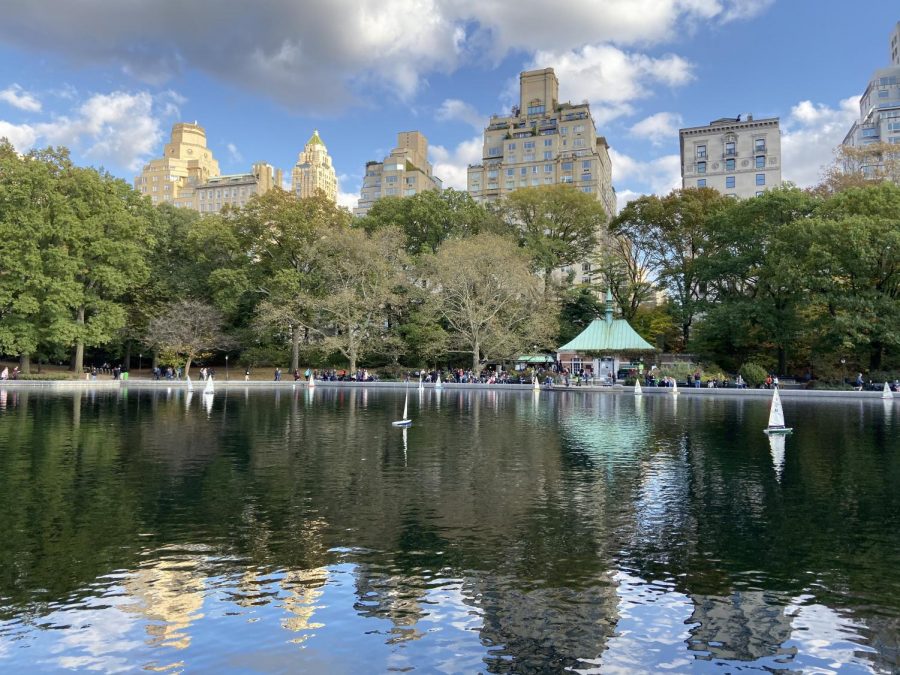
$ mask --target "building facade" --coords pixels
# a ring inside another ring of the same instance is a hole
[[[303,151],[299,153],[298,160],[292,171],[291,178],[291,192],[299,198],[313,197],[319,189],[334,203],[337,198],[337,181],[331,158],[324,143],[315,129],[313,134],[307,142]]]
[[[169,143],[164,146],[163,157],[151,160],[144,166],[140,175],[135,178],[134,187],[144,195],[150,197],[153,204],[168,203],[178,206],[193,208],[195,187],[210,179],[220,175],[219,165],[208,148],[204,128],[195,123],[178,123],[173,126]]]
[[[767,189],[782,185],[781,162],[781,136],[778,118],[754,119],[751,114],[742,120],[740,116],[733,118],[720,118],[705,126],[679,129],[680,143],[682,188],[709,187],[729,196],[740,198],[747,198],[761,195]]]
[[[260,162],[254,164],[250,173],[217,176],[196,187],[194,191],[194,208],[204,214],[218,213],[224,206],[243,207],[251,197],[263,194],[276,187],[280,187],[282,182],[282,170],[265,163]]]
[[[845,137],[843,145],[849,148],[864,148],[871,145],[883,143],[900,145],[900,22],[897,23],[889,39],[889,48],[892,65],[874,71],[860,100],[860,114]],[[858,166],[853,167],[869,177],[876,177],[884,166],[884,157],[882,152],[860,153]],[[892,161],[897,162],[896,152]]]
[[[250,173],[222,176],[217,162],[207,146],[205,130],[195,122],[173,124],[170,142],[165,145],[162,158],[153,159],[145,165],[140,175],[135,178],[135,188],[145,195],[150,197],[153,204],[168,203],[178,207],[189,208],[204,213],[217,213],[226,205],[243,206],[251,196],[262,194],[275,187],[281,187],[282,171],[262,162],[254,164]]]
[[[357,207],[353,211],[355,216],[364,216],[378,199],[388,196],[404,197],[414,195],[424,191],[442,189],[442,182],[432,174],[432,167],[427,158],[428,146],[426,137],[418,131],[399,132],[397,146],[382,162],[372,161],[366,163],[365,174]]]
[[[601,202],[610,218],[616,214],[616,196],[612,184],[611,164],[606,139],[598,134],[587,102],[576,104],[558,101],[558,82],[552,68],[520,73],[520,100],[509,115],[493,115],[485,129],[481,163],[469,165],[467,175],[467,190],[474,199],[481,202],[496,200],[517,189],[564,183],[595,196]]]

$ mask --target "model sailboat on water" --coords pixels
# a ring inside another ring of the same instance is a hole
[[[636,379],[634,388],[634,392],[633,392],[635,396],[639,396],[642,395],[642,388],[640,383],[640,379]]]
[[[792,428],[785,427],[784,415],[777,387],[773,393],[770,409],[768,424],[764,432],[768,434],[781,434],[792,433]]]
[[[408,389],[405,398],[402,419],[392,422],[392,426],[399,427],[410,427],[412,423],[408,416]]]

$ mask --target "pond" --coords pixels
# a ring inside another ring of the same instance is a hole
[[[0,393],[0,670],[26,673],[80,669],[107,672],[492,672],[896,672],[900,667],[900,400],[784,400],[785,415],[795,430],[780,448],[766,437],[767,401],[744,398],[481,390],[410,391],[410,429],[393,428],[405,403],[402,390],[334,388],[230,389],[210,397],[176,388],[118,390],[58,394],[8,389]]]

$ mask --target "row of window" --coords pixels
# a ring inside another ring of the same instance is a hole
[[[544,176],[543,181],[538,177],[532,177],[530,180],[530,186],[538,186],[542,184],[549,185],[554,183],[553,176]],[[511,190],[516,189],[516,181],[508,179],[504,183],[504,189]],[[486,190],[492,190],[499,189],[499,183],[495,181],[487,182]],[[573,176],[562,176],[558,182],[568,184],[574,183]],[[473,181],[471,190],[476,193],[481,190],[480,182]],[[594,191],[594,187],[589,185],[579,187],[582,192],[591,193]],[[521,178],[518,183],[518,187],[527,187],[529,184],[529,180],[525,178]],[[590,176],[581,178],[583,180],[590,180]]]
[[[733,141],[727,141],[724,145],[724,153],[726,157],[736,155],[736,143]],[[766,138],[756,138],[754,141],[754,151],[758,153],[766,151]],[[707,159],[707,145],[696,145],[696,159]]]
[[[754,168],[759,169],[765,168],[766,164],[766,159],[764,155],[755,156]],[[732,171],[736,170],[736,160],[732,158],[725,159],[725,171]],[[707,172],[707,162],[701,161],[696,163],[696,169],[697,173],[704,174]]]
[[[755,185],[760,186],[766,186],[766,178],[765,174],[755,174]],[[736,176],[726,176],[726,180],[725,185],[726,189],[736,187]],[[697,179],[697,187],[707,187],[707,179]]]

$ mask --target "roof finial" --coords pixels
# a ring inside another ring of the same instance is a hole
[[[606,302],[605,319],[607,324],[611,325],[613,321],[613,299],[612,294],[610,288],[607,288],[606,295]]]

